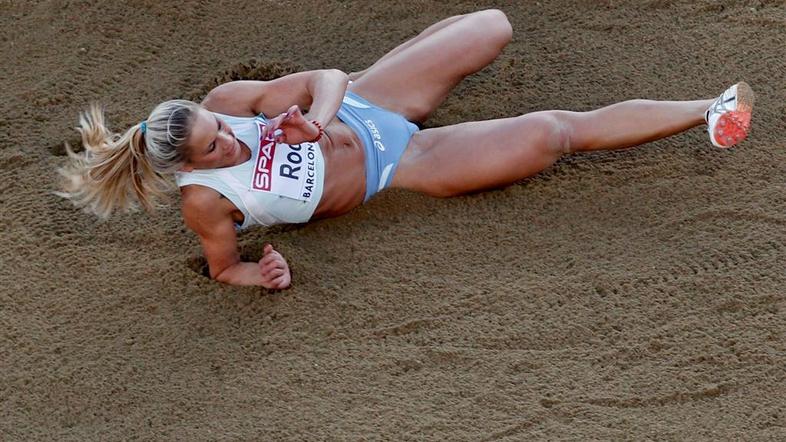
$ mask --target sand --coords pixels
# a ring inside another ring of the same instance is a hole
[[[624,1],[260,1],[108,2],[49,0],[32,2],[0,0],[0,79],[0,268],[0,440],[718,440],[786,440],[786,251],[784,111],[786,12],[781,1],[658,0]],[[508,13],[515,37],[496,62],[460,85],[428,123],[429,127],[555,108],[585,110],[630,98],[695,99],[712,97],[740,78],[752,84],[758,95],[751,138],[737,149],[713,149],[701,128],[632,150],[568,157],[540,175],[498,191],[446,200],[389,190],[347,216],[306,225],[253,230],[239,238],[244,257],[259,258],[265,240],[274,243],[290,261],[295,277],[292,289],[280,292],[226,286],[204,278],[200,244],[183,225],[176,202],[153,215],[130,213],[102,222],[53,195],[66,141],[75,143],[77,114],[93,100],[105,104],[113,128],[120,130],[145,118],[156,102],[177,97],[198,98],[220,80],[329,67],[358,71],[429,24],[447,16],[495,6]]]

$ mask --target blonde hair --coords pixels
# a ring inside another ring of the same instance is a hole
[[[188,100],[171,100],[159,104],[150,115],[147,121],[133,126],[122,134],[111,132],[107,126],[103,109],[96,104],[92,104],[87,111],[80,115],[78,130],[81,134],[84,152],[75,154],[66,143],[66,149],[71,162],[59,171],[63,177],[63,191],[56,194],[69,199],[76,205],[103,218],[107,218],[114,210],[132,211],[140,205],[149,212],[155,208],[157,200],[166,199],[166,193],[173,187],[168,175],[180,169],[186,161],[186,142],[199,105]],[[142,130],[144,123],[146,130]]]

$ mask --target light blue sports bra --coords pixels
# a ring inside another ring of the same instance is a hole
[[[190,172],[176,172],[175,177],[179,187],[195,184],[213,189],[231,201],[244,214],[244,221],[237,229],[244,229],[254,225],[268,226],[287,223],[303,223],[310,220],[322,196],[324,177],[324,159],[318,143],[305,143],[294,145],[273,142],[268,139],[260,140],[260,130],[267,122],[265,116],[251,117],[239,117],[214,113],[219,118],[229,124],[237,138],[250,148],[252,155],[250,160],[232,167],[194,170]]]

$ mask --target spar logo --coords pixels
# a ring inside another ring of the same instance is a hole
[[[310,201],[317,181],[318,151],[319,145],[314,143],[290,144],[283,143],[277,144],[270,138],[263,138],[260,142],[253,166],[251,185],[250,190],[268,192],[283,197],[304,201]],[[260,131],[265,127],[260,124]]]
[[[272,183],[271,171],[273,163],[273,159],[275,152],[276,144],[271,141],[263,140],[262,142],[267,144],[260,145],[259,155],[255,167],[252,186],[255,190],[270,191]]]

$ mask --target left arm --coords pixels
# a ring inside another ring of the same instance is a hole
[[[309,110],[306,119],[317,120],[324,128],[334,118],[341,104],[348,82],[348,75],[339,70],[329,69],[295,73],[269,81],[258,81],[244,80],[225,83],[213,89],[201,103],[206,109],[221,113],[240,116],[264,114],[271,118],[289,111],[293,105]]]

